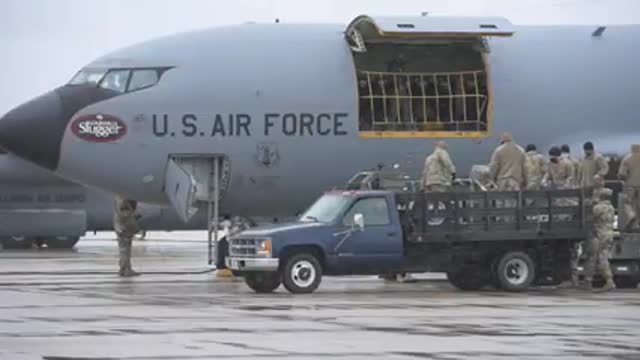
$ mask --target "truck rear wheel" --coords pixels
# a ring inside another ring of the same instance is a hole
[[[44,241],[49,249],[72,249],[76,244],[79,240],[79,237],[75,236],[59,236],[55,237],[50,237],[44,238]]]
[[[287,259],[282,276],[283,284],[288,291],[295,294],[312,293],[320,284],[322,276],[322,267],[316,257],[310,254],[297,254]]]
[[[502,289],[506,291],[519,292],[527,290],[535,278],[535,266],[533,261],[530,256],[523,252],[517,251],[511,251],[504,254],[501,258],[496,268],[496,277]]]
[[[617,288],[622,289],[633,289],[637,288],[640,280],[631,276],[615,276],[614,279],[615,284]]]
[[[253,290],[258,293],[270,293],[276,290],[281,284],[280,275],[276,272],[251,272],[244,275],[245,283]]]
[[[451,271],[447,272],[447,278],[452,285],[460,290],[469,291],[473,291],[480,290],[489,283],[489,279],[485,272],[475,267],[464,267],[466,268],[455,269]]]

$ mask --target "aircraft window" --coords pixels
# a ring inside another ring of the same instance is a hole
[[[153,86],[158,83],[159,79],[159,74],[157,70],[153,69],[145,69],[143,70],[133,70],[133,72],[128,89],[128,92],[134,91],[142,89]]]
[[[104,77],[100,83],[99,86],[103,88],[113,90],[122,93],[126,92],[127,86],[129,79],[131,71],[129,70],[110,70]]]
[[[69,83],[71,85],[83,85],[87,84],[92,85],[97,85],[104,76],[107,70],[103,69],[83,69],[74,76]]]

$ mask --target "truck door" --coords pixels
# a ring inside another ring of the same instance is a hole
[[[396,219],[392,214],[387,198],[383,196],[373,196],[362,198],[356,201],[345,214],[341,225],[347,229],[355,228],[354,218],[355,214],[362,214],[365,226],[362,231],[358,230],[352,231],[349,236],[337,250],[338,255],[353,273],[366,274],[376,274],[397,268],[401,265],[403,258],[403,241],[401,228]]]

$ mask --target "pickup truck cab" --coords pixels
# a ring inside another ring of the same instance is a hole
[[[291,293],[311,293],[318,287],[324,275],[355,275],[434,271],[447,273],[449,279],[458,289],[473,290],[491,284],[509,291],[524,291],[536,280],[558,282],[570,277],[569,246],[587,236],[580,192],[573,191],[433,193],[371,190],[351,191],[332,191],[323,195],[295,222],[275,226],[259,227],[243,231],[231,239],[226,265],[244,277],[247,285],[257,292],[271,292],[283,284]],[[556,207],[558,196],[579,198],[574,205]],[[539,216],[541,212],[550,216],[545,221]],[[505,207],[507,200],[519,204]]]

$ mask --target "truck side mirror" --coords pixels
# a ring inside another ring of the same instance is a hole
[[[363,231],[364,229],[364,218],[363,214],[359,213],[356,213],[354,216],[354,225],[358,227],[360,231]]]

